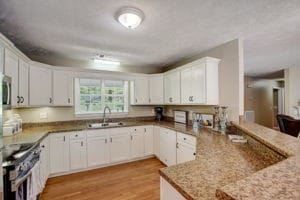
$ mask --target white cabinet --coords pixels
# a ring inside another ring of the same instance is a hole
[[[180,104],[180,71],[176,70],[174,70],[172,71],[166,72],[164,76],[164,93],[165,103],[168,104]]]
[[[58,106],[72,106],[73,104],[73,80],[70,72],[66,71],[57,70],[53,70],[53,105]]]
[[[144,156],[146,156],[153,155],[154,153],[154,139],[153,126],[145,126],[144,129]]]
[[[132,129],[130,136],[131,141],[130,145],[131,149],[130,158],[132,159],[139,158],[144,156],[144,129],[141,127],[136,127]]]
[[[149,103],[152,104],[164,104],[164,81],[163,74],[152,74],[154,75],[149,75]]]
[[[19,60],[17,55],[14,54],[14,53],[7,49],[5,49],[4,70],[5,75],[11,77],[11,105],[15,107],[18,106],[19,99],[18,96],[18,69],[19,63],[18,65]]]
[[[49,176],[50,172],[50,167],[49,169],[50,163],[50,161],[49,156],[50,156],[49,152],[50,148],[49,143],[49,137],[47,137],[43,139],[40,144],[41,153],[40,154],[40,174],[43,187],[44,187]]]
[[[90,167],[102,165],[110,163],[109,162],[109,144],[108,142],[109,130],[91,130],[87,132],[87,166]]]
[[[51,174],[60,173],[69,171],[69,162],[70,156],[69,158],[70,153],[69,144],[69,138],[68,133],[54,133],[50,135],[50,170]]]
[[[160,127],[158,126],[154,126],[153,130],[154,146],[153,144],[154,148],[154,155],[158,158],[160,158]]]
[[[176,163],[176,133],[175,131],[164,128],[161,128],[160,131],[160,160],[165,164],[168,166],[175,165]]]
[[[86,136],[85,132],[75,132],[73,133],[69,133],[70,137],[70,169],[72,170],[76,170],[85,168],[87,164],[86,155]]]
[[[122,161],[127,160],[130,158],[130,132],[129,128],[118,128],[116,129],[111,129],[110,138],[109,137],[110,147],[110,161],[113,162],[118,162]]]
[[[140,105],[149,104],[149,85],[148,76],[140,75],[142,76],[137,76],[134,81],[131,81],[131,102],[132,105]]]
[[[193,160],[195,160],[196,156],[196,137],[178,132],[177,133],[177,164]]]
[[[211,58],[206,57],[190,63],[182,67],[180,71],[181,77],[181,104],[195,104],[214,105],[218,104],[218,93],[219,95],[218,86],[218,67],[219,59]]]
[[[29,64],[21,59],[19,59],[19,73],[18,90],[18,95],[20,99],[19,100],[19,107],[22,106],[28,106],[29,102],[29,68]]]
[[[39,65],[35,63],[35,65],[31,65],[30,67],[29,78],[29,89],[30,95],[29,93],[30,101],[30,105],[33,106],[47,106],[52,105],[52,70],[45,65],[41,66],[36,66]]]
[[[160,177],[160,200],[186,200],[174,187],[167,182],[164,178]]]
[[[1,46],[1,43],[0,45],[0,72],[4,74],[4,47]]]

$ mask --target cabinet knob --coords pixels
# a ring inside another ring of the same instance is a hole
[[[135,99],[135,103],[137,103],[137,99]]]
[[[17,103],[20,103],[20,96],[17,96]]]
[[[20,103],[24,103],[24,97],[20,96],[22,97],[20,97],[21,99]]]
[[[71,101],[69,97],[68,99],[68,103],[72,102]]]
[[[49,103],[52,103],[52,98],[49,98]]]

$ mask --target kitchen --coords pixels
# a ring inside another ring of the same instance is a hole
[[[199,16],[200,3],[185,3],[184,12],[180,12],[180,2],[130,3],[123,1],[112,3],[97,2],[98,10],[91,4],[64,2],[60,8],[57,1],[40,3],[29,1],[25,4],[13,2],[1,2],[0,45],[0,67],[3,75],[2,87],[3,149],[3,200],[28,199],[149,199],[175,200],[184,199],[299,199],[299,158],[300,152],[299,139],[248,121],[244,117],[244,71],[249,74],[253,73],[247,65],[247,39],[235,34],[228,39],[224,36],[219,42],[205,43],[205,36],[200,35],[198,44],[183,38],[197,38],[199,31],[192,31],[190,26],[184,26],[191,32],[180,33],[179,29],[170,25],[170,30],[176,31],[175,35],[156,26],[160,18],[151,14],[160,3],[164,6],[172,5],[174,10],[170,11],[183,24],[188,17],[187,10],[191,8],[191,15]],[[167,13],[161,12],[162,22],[166,26]],[[300,8],[287,3],[290,12]],[[217,11],[233,11],[230,6]],[[247,4],[239,7],[247,13]],[[47,18],[53,27],[43,23]],[[26,32],[16,27],[29,27]],[[102,28],[94,31],[96,24]],[[87,30],[88,22],[92,24]],[[159,37],[165,37],[165,42]]]

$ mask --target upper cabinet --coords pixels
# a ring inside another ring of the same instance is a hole
[[[0,72],[3,73],[4,71],[4,47],[1,46],[1,42],[0,45]]]
[[[217,105],[219,102],[218,76],[218,65],[220,60],[215,58],[206,57],[201,59],[200,59],[191,63],[187,64],[180,69],[181,83],[181,104],[194,104],[213,105]]]
[[[131,104],[136,105],[142,105],[149,104],[149,85],[148,76],[140,75],[142,76],[137,76],[134,81],[131,81]]]
[[[52,105],[53,101],[52,96],[52,71],[51,69],[46,66],[48,65],[39,66],[42,65],[38,63],[34,63],[34,64],[30,66],[30,70],[29,74],[30,78],[29,85],[30,90],[29,94],[30,98],[30,105],[33,106],[47,106]]]
[[[56,106],[72,106],[73,104],[73,79],[70,72],[66,71],[57,70],[53,70],[53,104]]]
[[[152,74],[154,75],[149,75],[149,103],[152,104],[164,104],[164,81],[163,74]]]
[[[164,78],[164,95],[165,103],[168,104],[180,104],[180,71],[178,71],[177,69],[165,73]]]
[[[12,85],[11,91],[12,105],[14,107],[19,107],[28,106],[28,80],[29,64],[23,60],[18,58],[18,56],[8,49],[5,49],[5,54],[4,71],[5,75],[11,77]]]

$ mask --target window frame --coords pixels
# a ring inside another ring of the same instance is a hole
[[[121,115],[128,114],[129,112],[129,80],[111,78],[105,77],[101,78],[93,77],[78,77],[73,81],[75,82],[74,87],[74,93],[75,97],[73,98],[75,99],[74,104],[75,109],[74,107],[75,116],[78,117],[88,117],[99,116],[99,114],[104,114],[105,96],[110,96],[106,94],[105,93],[105,82],[106,80],[111,81],[122,81],[124,85],[123,84],[124,90],[124,94],[122,95],[117,95],[115,96],[120,96],[124,98],[124,112],[118,112],[114,110],[112,110],[111,114],[114,115]],[[81,98],[80,91],[80,79],[91,79],[98,80],[100,81],[101,89],[100,95],[101,101],[100,106],[101,104],[101,111],[97,112],[85,112],[79,111],[80,109],[80,96]]]

